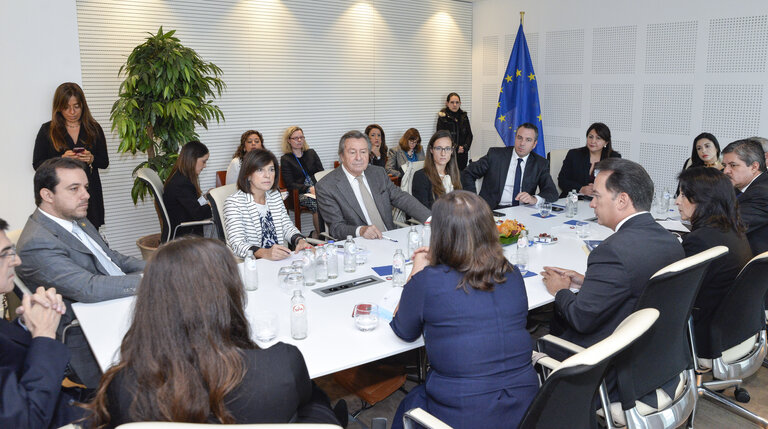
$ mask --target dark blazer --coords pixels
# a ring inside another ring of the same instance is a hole
[[[569,150],[563,162],[562,167],[558,176],[558,184],[561,190],[560,197],[565,197],[571,190],[576,189],[577,193],[582,187],[594,182],[594,175],[590,174],[591,163],[590,162],[590,153],[588,147],[581,147]],[[621,154],[613,150],[608,157],[621,158]],[[604,155],[601,159],[606,159]]]
[[[212,212],[209,204],[199,205],[197,191],[190,179],[179,173],[175,173],[164,186],[163,197],[164,201],[170,220],[169,230],[171,234],[176,226],[183,222],[204,220],[212,217]],[[192,233],[203,236],[202,226],[185,229],[181,227],[177,235],[181,235],[185,233]],[[162,230],[162,237],[166,237],[166,231]]]
[[[318,183],[313,174],[324,170],[321,160],[313,149],[309,149],[302,154],[300,165],[293,153],[288,153],[283,155],[280,160],[280,172],[287,189],[297,189],[301,193],[308,193],[309,187],[304,184],[305,176],[302,167],[310,177],[313,184]]]
[[[98,302],[133,295],[141,279],[140,273],[144,270],[144,261],[123,255],[111,249],[87,219],[80,220],[80,227],[102,247],[111,260],[127,275],[111,277],[98,261],[95,255],[72,234],[37,209],[29,218],[19,238],[18,245],[18,253],[22,260],[21,266],[16,267],[16,273],[23,282],[32,287],[43,286],[47,288],[54,287],[62,295],[68,311],[62,316],[57,335],[61,339],[62,329],[76,319],[71,307],[72,302]],[[80,380],[88,387],[97,387],[101,372],[79,327],[72,327],[66,333],[67,346],[72,354],[71,365]]]
[[[728,247],[729,252],[711,263],[704,276],[701,287],[695,301],[693,311],[694,326],[698,357],[705,358],[711,358],[715,355],[711,349],[709,328],[713,314],[741,270],[752,257],[752,252],[746,237],[733,231],[724,232],[714,227],[704,226],[693,230],[684,236],[682,244],[687,257],[719,245],[723,245]]]
[[[610,335],[622,320],[632,313],[638,299],[651,276],[664,267],[685,257],[683,249],[677,238],[654,221],[653,217],[648,213],[642,213],[626,221],[621,228],[602,242],[590,254],[583,284],[577,295],[567,289],[558,291],[555,297],[555,313],[552,330],[554,334],[584,347],[590,346]]]
[[[412,183],[411,194],[424,206],[431,209],[432,206],[435,200],[435,196],[432,189],[432,183],[426,175],[424,169],[420,169],[415,172],[412,179]]]
[[[476,192],[475,180],[483,177],[483,183],[479,194],[488,204],[493,209],[499,205],[508,172],[512,167],[514,175],[514,168],[511,164],[514,147],[495,147],[489,149],[488,153],[477,161],[470,164],[462,171],[461,180],[463,189],[469,191]],[[528,157],[521,184],[521,192],[526,192],[533,196],[538,188],[540,196],[550,203],[558,199],[557,189],[550,175],[548,161],[536,153],[531,152]]]
[[[0,319],[0,383],[2,390],[0,397],[0,428],[56,428],[70,423],[82,415],[80,409],[69,404],[72,397],[61,391],[61,385],[69,358],[69,352],[63,344],[53,339],[42,337],[32,338],[30,333],[16,323],[11,323]]]
[[[349,235],[355,235],[355,229],[359,226],[367,225],[364,215],[341,165],[320,180],[317,184],[316,189],[318,207],[323,218],[328,224],[330,235],[338,239],[342,239]],[[396,207],[404,211],[409,216],[423,222],[431,215],[430,211],[411,195],[403,191],[392,183],[384,169],[376,166],[369,165],[364,173],[380,215],[387,229],[396,229],[392,217],[392,206]]]
[[[755,256],[768,250],[768,173],[762,172],[749,186],[746,191],[738,196],[739,207],[742,220],[747,226],[747,236]]]
[[[369,161],[370,164],[384,168],[386,168],[387,158],[387,152],[385,151],[380,151],[381,155],[381,157],[377,158],[376,157],[373,153],[374,152],[370,152]]]
[[[318,419],[313,406],[318,400],[301,352],[294,346],[279,342],[266,349],[242,350],[246,372],[240,384],[224,398],[227,408],[238,424],[255,423],[264,423],[313,422],[338,424],[327,403],[320,406],[327,409],[325,415]],[[129,414],[129,408],[133,398],[132,392],[145,386],[136,386],[135,378],[125,371],[120,371],[107,389],[108,409],[111,416],[109,428],[134,421]]]
[[[101,127],[97,123],[97,134],[89,150],[94,157],[92,164],[86,170],[89,186],[88,190],[90,195],[87,217],[96,228],[102,226],[105,220],[103,192],[98,169],[106,169],[109,165],[109,160],[105,136]],[[42,124],[36,138],[33,154],[33,167],[36,171],[45,160],[61,156],[63,152],[56,151],[50,138],[50,129],[51,121]],[[83,147],[85,138],[83,127],[81,126],[77,145],[65,131],[65,140],[68,151],[76,147]]]

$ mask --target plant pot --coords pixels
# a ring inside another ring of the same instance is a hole
[[[153,234],[139,238],[136,243],[140,250],[142,255],[142,259],[146,261],[155,253],[160,244],[161,233]]]
[[[509,236],[510,237],[499,236],[499,240],[503,247],[504,246],[505,246],[513,244],[517,242],[519,237],[519,234],[515,234],[517,235]]]

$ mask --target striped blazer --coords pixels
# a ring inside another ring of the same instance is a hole
[[[239,190],[226,199],[224,206],[224,222],[227,235],[227,243],[237,257],[244,258],[252,247],[261,248],[262,236],[260,214],[252,195]],[[272,215],[279,244],[289,247],[293,247],[298,239],[303,237],[300,232],[294,225],[288,215],[279,191],[271,190],[266,193],[266,204]]]

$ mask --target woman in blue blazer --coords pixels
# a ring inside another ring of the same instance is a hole
[[[454,191],[438,199],[433,206],[432,231],[430,246],[418,249],[413,256],[414,265],[411,277],[404,288],[398,308],[390,326],[396,335],[406,341],[414,341],[423,335],[431,366],[425,384],[415,387],[399,405],[392,428],[402,428],[402,414],[413,407],[421,407],[454,428],[475,428],[481,421],[483,427],[516,427],[537,391],[538,382],[531,363],[532,340],[525,328],[528,309],[526,291],[521,274],[505,259],[490,208],[479,196],[467,191]]]

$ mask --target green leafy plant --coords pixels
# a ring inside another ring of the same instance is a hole
[[[203,60],[195,51],[182,45],[178,38],[174,37],[175,30],[164,33],[161,26],[156,34],[150,34],[146,41],[133,50],[117,74],[126,76],[119,89],[119,98],[113,105],[111,111],[112,131],[117,132],[120,138],[118,152],[135,154],[139,152],[146,153],[148,158],[134,169],[134,174],[139,168],[148,167],[156,171],[162,180],[166,180],[178,156],[179,147],[187,142],[199,138],[195,128],[198,124],[207,129],[209,120],[215,119],[218,123],[225,118],[218,106],[214,105],[212,99],[222,94],[225,84],[219,77],[223,72],[214,64]],[[135,205],[140,197],[143,201],[148,192],[145,184],[137,179],[134,183],[131,194]]]

